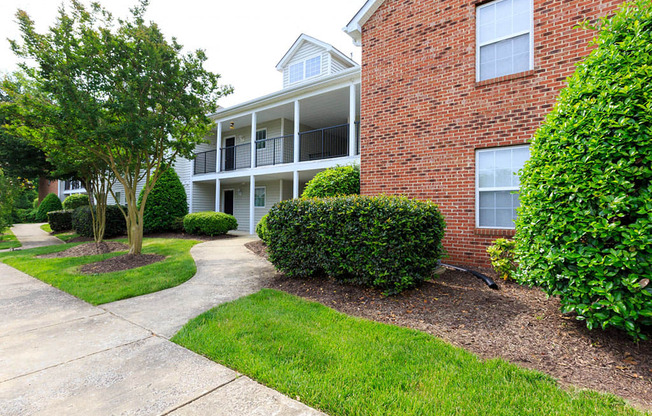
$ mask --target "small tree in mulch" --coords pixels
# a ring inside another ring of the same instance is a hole
[[[143,213],[144,223],[144,229],[146,233],[163,232],[175,231],[177,222],[188,213],[188,208],[186,192],[177,174],[174,169],[170,167],[165,169],[150,192],[145,205]],[[143,198],[143,191],[141,191],[138,201],[139,208]]]
[[[561,91],[557,104],[535,136],[531,148],[531,158],[522,170],[520,195],[521,207],[516,225],[517,254],[520,267],[518,278],[521,282],[542,287],[549,295],[559,295],[563,312],[572,312],[591,329],[615,327],[624,330],[635,339],[645,338],[652,321],[652,161],[652,21],[652,1],[641,0],[625,4],[613,17],[603,19],[599,25],[595,49],[568,80],[568,87]]]

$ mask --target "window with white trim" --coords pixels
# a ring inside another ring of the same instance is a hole
[[[317,76],[321,74],[321,54],[297,63],[290,65],[289,70],[289,82],[290,84],[294,83],[313,77]]]
[[[532,0],[497,0],[477,7],[476,12],[477,27],[476,32],[476,55],[477,81],[481,81],[526,71],[533,68],[533,23]]]
[[[254,207],[259,208],[263,208],[265,207],[266,191],[266,187],[256,187],[254,191]]]
[[[529,157],[529,145],[500,148],[476,150],[476,225],[481,228],[502,228],[513,229],[517,213],[517,209],[520,205],[518,192],[520,185],[519,171]]]
[[[256,149],[262,149],[266,148],[266,145],[267,131],[266,129],[256,130],[256,135],[255,139],[256,145]]]

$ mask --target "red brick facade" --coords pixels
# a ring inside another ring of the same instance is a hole
[[[486,247],[497,237],[513,234],[511,230],[480,229],[476,227],[475,174],[475,151],[479,149],[527,143],[553,105],[556,97],[577,62],[589,52],[594,32],[573,28],[580,22],[611,14],[623,0],[534,0],[534,69],[527,72],[476,83],[475,13],[477,5],[488,2],[465,0],[386,0],[362,27],[361,188],[363,194],[402,194],[419,199],[430,199],[439,204],[448,222],[445,243],[451,264],[487,265]]]
[[[58,180],[49,180],[43,177],[39,179],[38,190],[38,197],[39,203],[50,193],[54,193],[58,195]]]

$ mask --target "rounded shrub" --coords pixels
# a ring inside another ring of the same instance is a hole
[[[267,224],[267,220],[268,214],[264,215],[256,226],[255,230],[257,235],[265,244],[269,245],[269,233]]]
[[[301,197],[309,198],[320,198],[336,196],[351,195],[355,195],[360,193],[360,170],[359,165],[350,165],[348,166],[339,166],[327,169],[315,175],[313,179],[308,182]]]
[[[652,324],[652,222],[652,51],[652,8],[648,1],[624,5],[614,16],[601,22],[593,51],[568,80],[568,86],[561,92],[556,105],[535,135],[531,148],[531,159],[526,163],[521,175],[520,208],[516,234],[519,269],[517,277],[521,282],[542,287],[549,295],[559,295],[563,312],[573,312],[590,327],[621,328],[635,338],[646,338],[644,327]]]
[[[278,270],[292,277],[306,277],[325,274],[338,280],[380,288],[391,294],[413,287],[430,278],[444,252],[442,241],[445,225],[444,219],[437,206],[431,202],[423,202],[396,196],[349,196],[323,199],[300,199],[281,201],[270,210],[267,220],[270,260]]]
[[[63,208],[66,210],[73,210],[79,207],[85,206],[89,206],[89,199],[88,195],[84,194],[73,194],[75,195],[70,195],[64,199],[63,204]]]
[[[46,196],[38,207],[36,211],[35,220],[38,222],[47,222],[47,213],[51,211],[59,211],[63,209],[63,207],[59,198],[56,194],[51,193]]]
[[[72,230],[72,218],[73,210],[62,210],[58,211],[51,211],[47,213],[48,221],[50,227],[53,232],[60,232]]]
[[[206,235],[211,236],[222,235],[231,230],[236,230],[238,226],[237,220],[234,216],[219,212],[208,211],[189,214],[184,217],[183,224],[185,231],[190,234]]]
[[[106,208],[106,213],[105,232],[104,237],[107,238],[126,234],[126,221],[120,209],[117,205],[108,205]],[[93,228],[91,212],[89,206],[84,206],[75,209],[72,215],[72,227],[75,232],[81,236],[93,238]],[[126,210],[128,208],[124,207],[122,208]]]
[[[177,174],[174,169],[170,167],[163,172],[161,176],[154,185],[147,198],[143,214],[144,226],[145,233],[176,231],[175,230],[179,218],[183,218],[188,212],[187,196],[184,188]],[[143,191],[140,192],[138,202],[139,207],[142,201]]]

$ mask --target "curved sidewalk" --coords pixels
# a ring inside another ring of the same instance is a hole
[[[27,249],[52,245],[63,244],[64,242],[44,231],[39,227],[45,223],[37,223],[35,224],[16,224],[11,229],[13,233],[22,245],[21,249]]]

